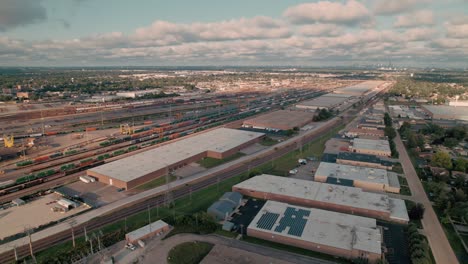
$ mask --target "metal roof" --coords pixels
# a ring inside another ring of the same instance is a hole
[[[383,151],[390,152],[389,142],[386,140],[380,140],[366,139],[356,138],[354,139],[353,140],[353,149],[363,149],[370,150]]]
[[[389,185],[388,175],[387,177],[388,172],[383,169],[370,168],[364,167],[333,163],[321,162],[315,173],[316,176],[329,177],[341,179],[346,179],[356,181],[361,181]]]
[[[220,128],[208,132],[193,136],[153,149],[140,153],[106,164],[90,169],[89,171],[97,173],[126,182],[139,178],[155,171],[167,168],[173,164],[182,161],[199,154],[209,151],[220,153],[225,152],[264,135],[263,133],[244,131],[234,129]]]
[[[392,166],[393,164],[392,162],[383,160],[379,157],[374,155],[365,154],[350,152],[341,152],[339,153],[338,154],[337,159],[347,160],[364,162],[369,163],[371,163],[380,164],[384,166]]]
[[[363,251],[381,254],[381,234],[374,219],[318,209],[314,209],[272,201],[267,201],[263,207],[250,224],[247,229],[254,229],[260,231],[283,236],[290,238],[319,244],[346,250],[351,250],[355,249]]]
[[[218,200],[224,200],[232,202],[235,206],[238,206],[241,202],[243,195],[237,192],[227,192],[223,194],[223,196]]]
[[[399,199],[394,199],[385,194],[365,192],[360,188],[350,187],[317,182],[278,176],[264,174],[253,177],[245,181],[235,185],[234,187],[243,189],[287,196],[300,199],[319,201],[324,203],[337,204],[345,206],[389,213],[391,218],[409,221],[404,201]]]
[[[145,236],[162,228],[168,226],[168,224],[161,220],[152,223],[148,225],[142,227],[131,232],[127,233],[127,237],[132,241],[138,240]]]
[[[301,108],[311,108],[318,107],[322,108],[323,107],[330,108],[340,104],[348,100],[350,98],[346,97],[328,96],[328,94],[326,94],[319,97],[314,98],[314,99],[303,102],[300,103],[296,105],[296,107]]]

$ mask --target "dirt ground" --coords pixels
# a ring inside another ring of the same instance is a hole
[[[34,228],[76,214],[89,208],[88,206],[82,205],[67,212],[54,212],[50,209],[56,206],[56,201],[62,197],[59,195],[55,193],[43,196],[33,201],[29,202],[24,205],[16,207],[12,207],[0,211],[0,239],[22,232],[24,232],[25,228]]]
[[[212,249],[208,255],[199,263],[202,264],[217,264],[221,263],[226,264],[255,264],[259,263],[280,264],[288,264],[292,263],[280,260],[254,253],[239,249],[217,244]]]
[[[328,153],[337,154],[340,152],[345,151],[344,149],[349,149],[347,148],[351,145],[349,141],[345,139],[333,138],[332,138],[326,142],[325,147],[326,147],[324,153]]]

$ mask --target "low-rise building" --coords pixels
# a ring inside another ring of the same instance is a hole
[[[359,166],[374,168],[381,169],[391,170],[393,167],[393,163],[389,161],[384,160],[377,156],[373,155],[364,154],[351,152],[341,152],[337,154],[336,163],[341,164]]]
[[[382,169],[371,168],[349,165],[339,164],[335,163],[321,162],[315,173],[314,180],[319,182],[337,184],[361,188],[366,191],[383,191],[395,193],[400,193],[400,187],[398,177],[395,173]],[[349,180],[347,181],[340,182],[343,180]]]
[[[254,218],[247,228],[247,235],[278,243],[290,245],[310,250],[324,253],[349,259],[364,258],[373,262],[381,258],[382,250],[382,234],[374,219],[317,209],[313,209],[272,201],[267,201],[260,211]]]
[[[169,231],[170,230],[170,226],[162,220],[158,220],[158,221],[152,223],[148,225],[144,226],[125,235],[126,241],[129,243],[135,243],[139,241],[137,240],[141,240],[149,238],[158,234],[164,233]]]
[[[353,135],[356,137],[359,136],[371,136],[378,137],[380,138],[385,136],[385,134],[383,130],[376,130],[366,129],[356,128],[352,128],[348,130],[348,134]]]
[[[409,219],[404,201],[400,199],[391,198],[385,194],[381,194],[365,192],[360,188],[343,186],[277,176],[263,174],[249,179],[233,186],[232,190],[247,196],[266,200],[270,200],[303,206],[322,209],[380,219],[398,223],[407,224]]]
[[[368,154],[373,155],[390,157],[391,155],[391,151],[388,140],[382,140],[364,139],[356,138],[352,140],[352,146],[350,147],[350,151],[357,153]]]

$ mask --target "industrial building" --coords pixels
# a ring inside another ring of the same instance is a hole
[[[267,200],[271,200],[315,208],[375,218],[398,223],[407,224],[409,220],[404,200],[391,198],[388,195],[366,192],[359,188],[336,185],[284,177],[263,174],[252,178],[233,186],[232,190],[251,197]]]
[[[393,163],[389,161],[384,160],[377,156],[373,155],[364,154],[349,152],[341,152],[337,154],[336,163],[341,164],[359,166],[374,168],[380,169],[391,170],[393,167]]]
[[[314,251],[342,257],[349,259],[355,259],[359,257],[368,259],[372,262],[380,259],[382,254],[382,234],[374,219],[317,209],[312,209],[268,200],[247,228],[247,235],[274,242],[298,247]]]
[[[120,97],[129,98],[136,98],[141,97],[145,95],[150,94],[160,93],[161,91],[161,89],[150,89],[148,90],[130,91],[121,92],[117,92],[116,95],[116,96]]]
[[[162,220],[158,220],[158,221],[152,223],[148,225],[144,226],[125,235],[125,238],[128,243],[135,243],[139,241],[137,240],[141,240],[149,238],[158,234],[159,233],[164,233],[170,230],[170,226]]]
[[[468,121],[468,107],[464,106],[458,106],[436,105],[421,105],[422,108],[428,112],[429,116],[433,119],[440,119],[457,120]]]
[[[368,136],[380,138],[385,136],[385,134],[383,130],[375,130],[356,128],[352,128],[347,131],[347,134],[353,136],[353,137],[364,136]]]
[[[360,188],[366,191],[383,191],[395,193],[400,193],[400,186],[397,174],[383,169],[370,168],[350,165],[339,164],[335,163],[321,162],[315,173],[314,180],[318,182],[337,184],[347,186],[352,186]]]
[[[322,109],[331,109],[339,106],[344,104],[346,102],[352,98],[352,96],[348,95],[329,94],[325,94],[325,95],[320,96],[308,101],[301,102],[298,104],[296,104],[296,108],[303,109],[311,110]]]
[[[262,129],[271,130],[289,130],[295,128],[295,127],[300,128],[313,121],[314,115],[309,112],[300,111],[282,110],[272,112],[244,121],[242,126],[248,128]]]
[[[206,157],[221,159],[228,157],[238,152],[242,149],[250,145],[259,141],[264,135],[263,133],[251,132],[225,128],[220,128],[196,135],[143,152],[115,161],[87,170],[87,175],[97,178],[101,182],[121,188],[130,189],[161,176],[166,175],[171,171],[202,159]]]
[[[335,90],[334,93],[341,94],[343,94],[355,96],[361,96],[368,91],[372,89],[377,88],[382,85],[386,83],[382,81],[366,81],[355,85],[349,86]]]
[[[352,140],[352,146],[350,146],[350,151],[357,153],[368,154],[373,155],[390,157],[391,156],[391,152],[389,144],[390,143],[386,140],[382,140],[366,139],[356,138]]]
[[[360,122],[357,127],[360,129],[373,130],[383,130],[385,127],[385,125],[381,123],[372,122],[368,122],[364,121],[365,122]]]
[[[242,199],[242,194],[241,194],[237,192],[226,192],[219,200],[214,203],[207,209],[207,213],[212,216],[215,220],[219,221],[224,220],[233,213],[235,209],[239,206],[240,206]]]

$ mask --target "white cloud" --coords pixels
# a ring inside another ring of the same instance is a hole
[[[451,24],[447,24],[446,27],[447,33],[447,37],[452,38],[464,39],[468,39],[468,24],[454,24],[456,25]]]
[[[282,15],[293,23],[298,24],[303,24],[316,22],[325,23],[331,23],[353,25],[362,22],[371,20],[371,12],[361,3],[354,0],[349,0],[344,4],[335,2],[323,1],[312,3],[305,3],[290,7]]]
[[[341,28],[334,24],[310,24],[308,25],[304,25],[299,27],[298,29],[298,33],[305,36],[336,36],[340,35],[344,32]]]
[[[411,28],[405,31],[404,35],[407,41],[423,41],[433,39],[437,34],[437,30],[433,28],[430,28],[426,27],[424,28]]]
[[[395,27],[413,27],[429,25],[433,25],[434,23],[434,16],[431,10],[422,10],[416,12],[410,13],[403,15],[398,16],[396,21],[394,24]]]
[[[378,0],[374,7],[374,11],[376,14],[383,15],[393,15],[402,13],[414,10],[423,4],[430,2],[430,0]]]

